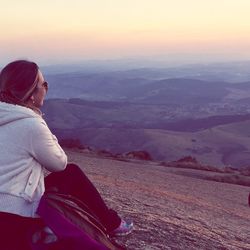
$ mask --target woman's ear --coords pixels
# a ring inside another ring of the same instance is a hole
[[[28,101],[29,102],[33,104],[35,103],[35,99],[33,95],[31,95]]]

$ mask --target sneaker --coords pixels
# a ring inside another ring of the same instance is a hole
[[[114,230],[113,230],[111,234],[114,236],[122,236],[130,234],[132,231],[134,226],[132,221],[130,220],[126,220],[122,219],[120,224],[119,227]]]

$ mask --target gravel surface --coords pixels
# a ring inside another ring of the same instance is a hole
[[[74,161],[78,164],[94,183],[109,206],[118,211],[121,216],[132,218],[135,224],[135,228],[132,234],[118,239],[118,241],[127,246],[128,250],[141,249],[141,250],[184,249],[228,249],[232,250],[243,249],[250,249],[250,209],[247,203],[247,200],[250,188],[244,186],[222,183],[195,178],[195,171],[191,170],[187,176],[177,174],[165,167],[156,164],[152,162],[145,162],[141,161],[133,162],[126,162],[102,158],[72,151],[67,151],[70,161]]]

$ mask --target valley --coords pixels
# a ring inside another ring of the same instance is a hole
[[[102,150],[106,150],[116,154],[123,154],[131,151],[146,150],[155,160],[168,161],[177,160],[185,156],[192,156],[202,163],[222,167],[227,166],[241,168],[250,166],[250,123],[250,76],[248,72],[248,63],[231,64],[200,65],[193,65],[176,68],[144,68],[123,70],[119,69],[104,69],[84,68],[76,68],[70,72],[50,70],[47,76],[50,86],[47,99],[43,108],[44,117],[51,129],[60,140],[70,139],[79,140],[80,144]]]

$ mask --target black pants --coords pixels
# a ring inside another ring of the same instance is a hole
[[[59,193],[69,194],[83,201],[98,218],[108,231],[111,231],[118,227],[121,221],[120,217],[117,214],[114,210],[108,208],[97,190],[92,183],[78,166],[74,164],[68,164],[65,170],[58,172],[54,172],[49,175],[45,178],[45,190],[56,189]]]
[[[64,171],[51,173],[50,175],[45,178],[45,190],[56,189],[61,193],[73,195],[84,202],[99,219],[109,232],[119,226],[121,219],[114,210],[108,208],[101,197],[99,193],[91,182],[77,165],[73,164],[68,164],[67,168]],[[42,228],[45,226],[41,218],[30,218],[8,213],[0,212],[0,250],[31,250],[30,243],[32,235],[38,228]]]

